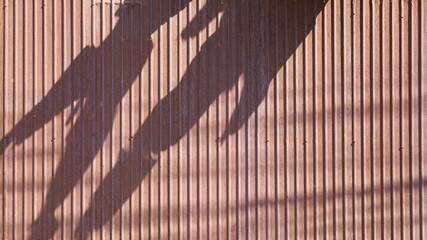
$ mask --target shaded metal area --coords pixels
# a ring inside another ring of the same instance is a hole
[[[340,0],[60,0],[2,0],[0,4],[0,173],[0,232],[2,239],[355,239],[427,239],[427,181],[427,2],[420,0]]]

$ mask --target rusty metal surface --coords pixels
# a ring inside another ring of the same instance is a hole
[[[107,0],[2,0],[0,4],[0,176],[0,236],[4,239],[178,239],[362,239],[427,239],[427,142],[427,2],[422,0],[334,0],[143,0],[139,1]]]

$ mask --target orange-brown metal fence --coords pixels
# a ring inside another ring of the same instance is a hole
[[[6,239],[250,239],[427,239],[427,1],[419,0],[69,0],[2,0],[0,4],[0,187],[0,236]]]

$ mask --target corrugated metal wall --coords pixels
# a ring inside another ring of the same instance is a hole
[[[70,239],[74,238],[115,239],[225,239],[351,239],[416,239],[427,238],[427,23],[427,2],[423,0],[146,0],[139,1],[98,0],[2,0],[0,15],[0,142],[1,202],[0,232],[3,239]]]

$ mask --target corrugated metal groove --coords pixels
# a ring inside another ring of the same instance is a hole
[[[420,239],[427,238],[426,201],[427,77],[427,3],[422,0],[267,0],[90,0],[5,0],[0,2],[0,174],[1,195],[0,202],[0,236],[4,239],[254,239]]]

